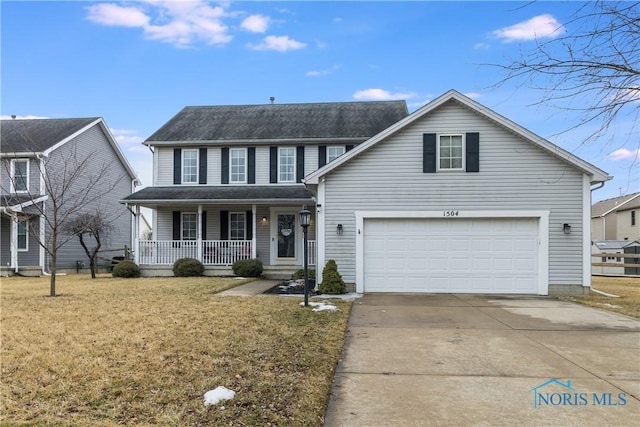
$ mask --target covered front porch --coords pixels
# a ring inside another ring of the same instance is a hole
[[[315,266],[317,255],[315,224],[315,203],[311,194],[306,189],[296,186],[295,190],[273,186],[260,198],[246,199],[246,187],[239,188],[219,187],[198,188],[204,198],[196,200],[184,200],[169,198],[181,187],[171,187],[162,193],[168,200],[143,200],[127,201],[139,220],[141,207],[151,208],[153,212],[153,239],[136,239],[134,250],[134,260],[140,267],[143,275],[169,275],[174,262],[181,258],[196,258],[205,265],[205,275],[231,275],[231,267],[235,261],[256,258],[262,262],[266,271],[294,271],[303,267],[305,253],[302,227],[299,222],[299,212],[306,207],[312,212],[311,223],[308,228],[307,261],[309,266]],[[144,189],[130,197],[145,196]],[[251,193],[258,191],[260,187],[253,187]],[[155,194],[159,188],[152,188],[151,194]],[[277,198],[273,195],[284,195],[289,196]],[[230,199],[232,195],[243,198]]]

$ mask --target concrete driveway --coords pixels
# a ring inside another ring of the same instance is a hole
[[[354,302],[343,357],[338,365],[324,426],[511,426],[515,425],[556,426],[640,426],[640,322],[630,318],[546,297],[455,295],[379,295],[366,295]]]

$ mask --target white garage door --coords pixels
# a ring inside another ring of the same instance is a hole
[[[364,219],[364,292],[524,293],[537,294],[537,274],[538,222],[536,218],[498,219]]]

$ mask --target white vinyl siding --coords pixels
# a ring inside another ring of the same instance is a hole
[[[294,183],[296,176],[296,151],[295,147],[280,147],[278,151],[278,183]]]
[[[324,184],[325,246],[325,260],[335,259],[346,282],[355,283],[355,225],[354,210],[447,210],[454,209],[475,211],[508,209],[517,210],[537,209],[550,211],[549,226],[549,285],[583,284],[582,236],[583,174],[550,154],[456,103],[450,102],[352,159],[345,167],[337,168],[328,175]],[[423,133],[443,133],[452,130],[480,132],[480,173],[423,174]],[[562,230],[562,223],[572,224],[572,233],[566,236]],[[338,236],[335,231],[337,224],[343,224],[344,233]]]
[[[182,184],[193,184],[198,182],[198,149],[183,149],[182,152]]]

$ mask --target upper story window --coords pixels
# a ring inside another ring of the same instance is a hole
[[[181,240],[197,240],[197,213],[182,213],[181,230]]]
[[[230,150],[230,183],[246,183],[247,159],[247,153],[246,149],[242,148],[234,148]]]
[[[229,213],[229,240],[245,240],[246,234],[246,220],[245,213],[241,212],[242,213]]]
[[[440,135],[437,148],[438,150],[438,165],[440,170],[463,170],[464,166],[464,159],[463,155],[464,151],[463,142],[463,136],[459,134],[457,135]]]
[[[636,224],[636,211],[634,210],[632,211],[631,212],[631,226],[635,226]]]
[[[182,183],[198,183],[198,149],[182,149]]]
[[[293,147],[279,147],[278,166],[278,182],[295,182],[296,175],[295,174],[296,159],[295,157],[296,153],[296,149]]]
[[[26,159],[15,159],[11,161],[11,184],[12,192],[17,193],[28,192],[29,184],[29,161]]]
[[[328,163],[334,160],[339,157],[345,153],[345,146],[331,146],[327,147],[327,161]]]
[[[17,247],[18,251],[28,251],[28,220],[19,220],[17,224]]]

